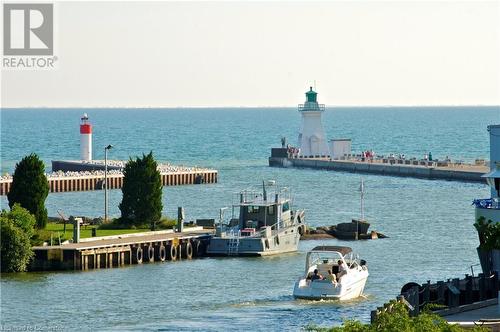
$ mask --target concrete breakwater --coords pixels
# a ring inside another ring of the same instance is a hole
[[[87,175],[51,176],[46,178],[49,184],[49,192],[53,193],[58,192],[78,191],[99,190],[104,189],[104,174],[89,174]],[[218,172],[215,170],[206,170],[208,171],[182,172],[161,174],[162,184],[165,186],[171,186],[195,184],[210,183],[216,183]],[[108,174],[107,181],[109,189],[120,189],[123,184],[123,173],[117,174]],[[12,185],[12,179],[4,179],[0,181],[0,195],[7,195]]]
[[[359,173],[369,173],[383,175],[409,177],[432,179],[438,179],[468,182],[485,182],[485,179],[481,178],[483,174],[487,173],[489,169],[485,166],[457,165],[438,166],[437,164],[425,165],[419,164],[410,164],[392,163],[346,160],[332,160],[324,158],[292,158],[271,156],[269,159],[269,166],[276,167],[287,167],[310,168]]]
[[[66,163],[70,168],[56,168],[56,172],[46,174],[49,187],[49,192],[53,193],[60,192],[77,191],[100,190],[104,188],[105,174],[101,167],[91,169],[83,168],[79,168],[77,163]],[[171,186],[197,184],[204,184],[217,183],[218,172],[215,170],[190,167],[177,167],[174,169],[170,168],[166,169],[159,168],[163,186]],[[116,168],[109,168],[107,176],[107,184],[109,189],[120,189],[123,185],[123,180],[124,176],[120,169]],[[0,180],[0,195],[7,195],[12,185],[12,177],[8,176],[2,176]]]

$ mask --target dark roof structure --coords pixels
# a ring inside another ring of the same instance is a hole
[[[312,251],[333,251],[341,253],[344,256],[349,253],[353,251],[352,250],[350,247],[338,246],[317,246],[312,249]]]

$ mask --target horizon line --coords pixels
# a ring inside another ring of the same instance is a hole
[[[0,106],[0,109],[10,110],[29,109],[54,109],[58,110],[67,109],[166,109],[232,109],[236,108],[237,109],[274,108],[287,108],[294,109],[298,107],[286,105],[282,106],[274,106],[258,105],[256,106],[59,106],[55,107],[49,106],[27,106],[5,107]],[[423,104],[421,105],[417,104],[413,105],[408,104],[404,105],[325,105],[326,108],[403,108],[410,108],[414,107],[427,108],[436,107],[441,108],[464,107],[500,107],[500,104]]]

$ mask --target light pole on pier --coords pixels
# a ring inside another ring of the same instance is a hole
[[[104,207],[105,211],[104,222],[107,222],[108,218],[108,194],[107,175],[108,171],[107,166],[107,158],[108,150],[112,149],[113,147],[113,145],[109,145],[104,148],[105,156],[105,169],[104,184],[105,192]]]

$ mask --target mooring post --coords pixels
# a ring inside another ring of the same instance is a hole
[[[498,272],[496,271],[493,272],[493,277],[491,278],[492,284],[492,288],[493,294],[497,294],[499,291],[499,279]]]
[[[467,274],[465,280],[466,278],[465,293],[465,304],[471,304],[473,301],[473,278]]]
[[[452,283],[453,289],[452,287],[453,299],[452,307],[456,307],[460,305],[460,282],[459,278],[454,278],[452,279]]]
[[[424,306],[425,305],[429,303],[430,303],[430,280],[427,280],[427,282],[428,283],[424,284],[423,301]]]
[[[377,307],[377,311],[376,309],[377,313],[377,316],[383,312],[384,312],[384,307]]]
[[[183,232],[183,223],[185,216],[183,207],[178,207],[178,212],[177,227],[177,231],[179,232]]]
[[[413,316],[418,316],[418,315],[420,311],[419,291],[419,287],[418,286],[414,286],[411,290],[413,294],[413,299],[412,304],[414,307]]]
[[[84,268],[82,269],[87,270],[89,269],[88,263],[89,263],[88,255],[84,255],[86,256],[83,256]]]
[[[446,300],[444,296],[445,290],[445,285],[444,281],[438,281],[437,284],[438,303],[439,304],[446,304]]]
[[[70,216],[70,222],[72,222],[73,226],[73,243],[79,243],[80,237],[80,226],[83,221],[82,222],[82,218],[75,218],[72,216]]]
[[[486,282],[485,275],[482,273],[481,273],[477,276],[479,276],[479,300],[482,301],[486,300]]]

